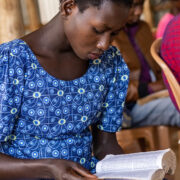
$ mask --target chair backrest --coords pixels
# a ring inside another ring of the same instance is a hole
[[[151,53],[154,59],[161,68],[162,69],[165,76],[172,92],[174,97],[179,110],[180,110],[180,86],[175,77],[170,69],[160,56],[160,51],[161,43],[162,39],[160,38],[161,39],[156,39],[153,43],[151,47]]]

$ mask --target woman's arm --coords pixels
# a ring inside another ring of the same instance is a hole
[[[95,176],[91,174],[85,169],[78,164],[71,161],[64,160],[60,159],[49,159],[35,160],[17,159],[0,153],[0,180],[17,179],[25,178],[29,179],[46,178],[58,180],[66,179],[71,180],[76,180],[88,178],[96,179],[96,176]]]
[[[107,154],[122,154],[123,152],[122,148],[120,146],[117,141],[116,137],[116,133],[110,133],[103,131],[99,130],[95,125],[93,128],[92,126],[93,142],[93,151],[96,158],[100,160],[104,158]]]
[[[50,178],[51,176],[48,165],[50,163],[46,162],[49,160],[29,160],[17,159],[0,153],[0,179],[7,180],[5,179],[10,179],[15,178],[13,179],[26,178]]]

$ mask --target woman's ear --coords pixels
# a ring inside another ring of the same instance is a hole
[[[75,0],[62,0],[61,3],[60,8],[60,12],[63,17],[66,17],[72,14],[73,10],[76,6]]]

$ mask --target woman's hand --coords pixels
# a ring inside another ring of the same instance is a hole
[[[79,180],[83,179],[85,180],[90,179],[97,180],[96,176],[91,174],[90,172],[77,163],[73,162],[73,161],[53,159],[49,165],[51,175],[53,179],[58,180]]]

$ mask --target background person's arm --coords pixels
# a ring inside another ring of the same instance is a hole
[[[166,88],[162,79],[160,80],[159,80],[155,82],[149,83],[148,86],[153,92],[156,92],[166,89]]]
[[[139,83],[136,81],[130,81],[127,94],[126,101],[127,102],[137,101],[137,100],[146,96],[153,93],[166,89],[166,88],[162,79],[155,82],[147,83]]]

